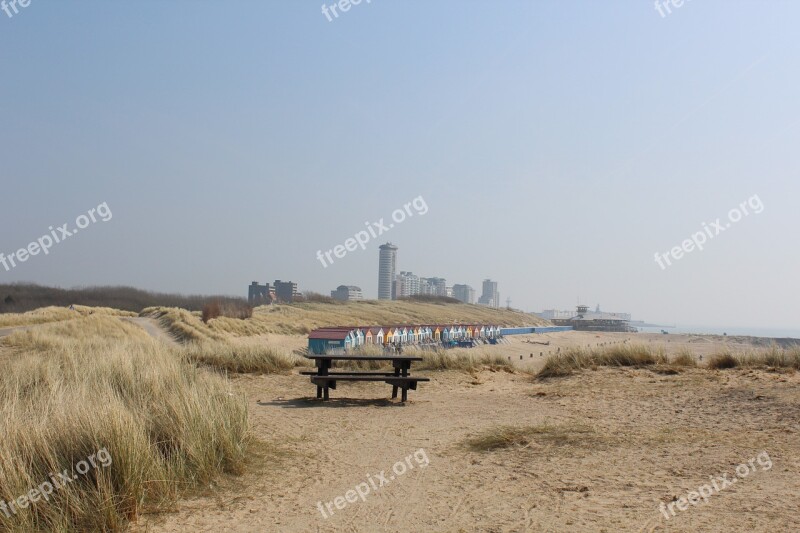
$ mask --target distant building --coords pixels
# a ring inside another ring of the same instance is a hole
[[[250,306],[268,305],[272,303],[272,298],[270,288],[268,283],[264,285],[259,285],[257,281],[253,281],[248,288],[248,302]]]
[[[383,300],[391,300],[396,299],[396,294],[395,287],[397,247],[390,243],[379,246],[379,262],[378,299]]]
[[[439,296],[446,296],[446,280],[443,278],[434,277],[432,278],[420,278],[420,294]]]
[[[396,278],[396,289],[395,294],[397,298],[402,297],[406,297],[418,294],[420,294],[420,278],[411,272],[401,271]]]
[[[452,297],[464,303],[470,304],[474,304],[475,298],[475,293],[474,289],[470,286],[465,284],[457,284],[452,286]]]
[[[548,309],[550,310],[545,310],[540,313],[534,313],[538,316],[542,318],[547,320],[560,319],[566,319],[571,318],[576,315],[576,311],[564,311],[553,309]]]
[[[563,310],[549,309],[535,314],[543,319],[552,320],[565,320],[575,317],[580,313],[576,310]],[[603,316],[620,319],[626,321],[631,321],[631,313],[614,313],[601,311],[599,304],[596,307],[595,311],[589,311],[588,306],[580,306],[580,309],[583,311],[584,317],[590,317]]]
[[[395,292],[397,298],[418,295],[448,296],[448,289],[445,278],[428,278],[420,277],[410,272],[401,271],[396,277],[395,284]]]
[[[598,303],[595,310],[595,313],[602,314],[610,315],[629,321],[631,320],[631,313],[609,312],[602,312]]]
[[[500,306],[500,296],[498,290],[498,284],[490,279],[484,279],[482,286],[482,294],[478,302],[479,304],[497,308]]]
[[[277,301],[284,303],[292,303],[297,295],[298,297],[297,284],[291,281],[285,282],[277,279],[274,283],[274,290]]]
[[[361,288],[354,286],[350,286],[340,285],[337,289],[331,292],[331,297],[339,301],[352,301],[363,300],[363,296]]]
[[[596,311],[590,311],[587,305],[578,305],[574,316],[570,318],[560,319],[556,318],[551,320],[556,326],[572,326],[574,330],[579,331],[629,332],[637,332],[636,328],[630,325],[630,315],[626,313],[606,313],[599,311],[599,305]]]

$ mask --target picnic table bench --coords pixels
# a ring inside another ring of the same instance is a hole
[[[329,389],[336,389],[336,382],[344,381],[384,382],[393,386],[392,399],[397,398],[398,390],[402,391],[401,402],[407,401],[408,389],[417,390],[417,382],[427,382],[430,378],[415,377],[410,375],[411,362],[422,361],[421,357],[397,355],[371,356],[344,355],[311,354],[304,357],[315,361],[317,371],[302,371],[300,375],[311,375],[311,380],[317,387],[317,398],[324,400],[329,400]],[[369,371],[330,371],[334,361],[392,361],[393,372]]]

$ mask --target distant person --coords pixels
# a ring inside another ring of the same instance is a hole
[[[74,311],[75,309],[74,310],[74,305],[71,304],[69,307],[69,311],[70,310]]]

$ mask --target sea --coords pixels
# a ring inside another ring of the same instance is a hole
[[[671,334],[706,334],[736,336],[747,336],[773,338],[787,338],[800,339],[800,329],[768,328],[731,327],[705,326],[685,326],[677,325],[674,327],[639,327],[638,330],[643,333],[661,333],[662,328]]]

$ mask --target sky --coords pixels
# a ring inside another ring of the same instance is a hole
[[[800,34],[796,31],[800,2],[694,0],[658,7],[650,0],[472,1],[374,0],[331,12],[333,1],[143,0],[134,2],[31,0],[28,6],[0,13],[0,244],[7,266],[0,265],[0,283],[25,281],[54,286],[127,285],[157,291],[245,296],[250,281],[295,280],[301,289],[327,293],[341,284],[362,286],[366,297],[377,297],[378,246],[389,240],[398,246],[398,269],[480,288],[483,278],[497,280],[502,301],[522,310],[571,309],[579,302],[653,322],[748,327],[798,327],[800,195]],[[330,262],[317,256],[342,245]]]

